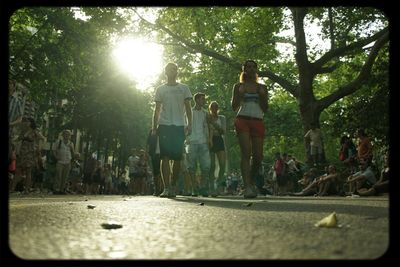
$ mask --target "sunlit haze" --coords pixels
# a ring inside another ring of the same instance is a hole
[[[126,38],[117,42],[113,51],[113,55],[122,71],[126,73],[130,78],[136,81],[138,89],[143,90],[147,90],[152,89],[152,85],[162,71],[163,67],[163,50],[162,46],[152,43],[147,42],[141,39],[130,38]]]

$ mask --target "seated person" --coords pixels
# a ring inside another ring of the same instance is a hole
[[[307,187],[311,182],[311,176],[309,172],[305,172],[307,173],[304,173],[302,178],[297,181],[297,183],[301,185],[302,187],[303,185],[303,188]]]
[[[328,190],[330,187],[332,183],[338,176],[336,172],[336,168],[332,165],[331,165],[325,169],[326,173],[314,179],[309,185],[299,192],[293,194],[291,195],[297,196],[322,195],[326,195]]]
[[[338,190],[337,191],[337,186],[336,186],[339,179],[339,173],[337,173],[336,167],[333,165],[329,165],[328,170],[328,175],[322,177],[317,181],[317,185],[319,190],[316,196],[324,196],[332,194],[336,194]]]
[[[366,188],[368,189],[372,187],[372,185],[376,183],[376,180],[375,175],[371,169],[371,168],[368,163],[368,161],[361,161],[359,165],[360,171],[356,173],[351,175],[347,178],[347,182],[345,184],[349,186],[349,191],[345,194],[347,195],[351,195],[355,193],[360,189],[362,188]]]
[[[364,188],[364,187],[357,190],[358,194],[361,196],[371,196],[378,195],[384,193],[388,193],[389,191],[389,152],[387,152],[384,159],[384,167],[381,173],[379,180],[369,188]]]
[[[305,188],[304,187],[308,186],[315,178],[319,177],[318,172],[319,171],[315,168],[311,168],[310,170],[306,171],[301,179],[296,182]]]

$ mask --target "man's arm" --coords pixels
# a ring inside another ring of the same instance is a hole
[[[338,174],[336,173],[332,174],[330,174],[325,177],[322,178],[321,181],[326,181],[333,180],[338,177]]]
[[[363,174],[359,174],[361,175],[351,176],[349,177],[348,181],[351,182],[355,182],[359,180],[366,179],[366,178]]]
[[[156,104],[155,109],[153,113],[152,126],[152,134],[155,135],[159,121],[160,113],[162,105],[162,103],[160,102],[156,102]]]
[[[192,131],[192,114],[191,103],[191,99],[185,99],[184,106],[185,104],[185,108],[187,119],[187,124],[188,122],[187,129],[187,135],[190,135]]]
[[[307,131],[307,132],[304,136],[304,138],[309,138],[311,130]]]

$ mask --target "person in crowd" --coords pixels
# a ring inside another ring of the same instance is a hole
[[[217,157],[218,161],[219,168],[218,175],[216,181],[217,187],[215,193],[211,196],[215,196],[223,194],[224,190],[225,177],[224,176],[225,173],[226,159],[225,145],[224,136],[226,132],[226,119],[224,115],[219,114],[219,106],[216,101],[212,101],[209,105],[209,109],[210,135],[211,139],[210,158],[211,162],[210,175],[210,180],[213,182],[215,179],[215,170],[216,166],[215,157]]]
[[[55,157],[57,161],[56,166],[56,174],[54,186],[54,194],[65,194],[66,183],[69,176],[70,171],[71,167],[71,161],[74,154],[75,154],[74,149],[74,145],[70,139],[72,134],[70,130],[64,129],[61,134],[62,138],[56,144],[55,148],[53,148],[54,157]]]
[[[22,176],[25,176],[24,183],[24,193],[28,193],[31,191],[32,181],[32,173],[33,169],[37,167],[38,161],[38,157],[39,151],[37,151],[38,147],[36,143],[39,140],[45,140],[45,137],[38,131],[34,118],[25,118],[25,116],[22,120],[22,129],[21,133],[18,138],[21,143],[19,153],[17,153],[16,166],[16,170],[15,175],[11,189],[12,193],[14,191],[18,183],[22,178]]]
[[[310,173],[309,172],[305,172],[302,177],[302,178],[297,181],[297,182],[303,189],[307,187],[311,182],[312,180],[310,176]]]
[[[389,151],[387,151],[385,155],[384,161],[384,165],[382,171],[381,171],[379,180],[375,183],[369,188],[367,188],[363,187],[357,190],[358,194],[361,196],[371,196],[378,195],[389,192],[389,179],[390,175],[389,162]]]
[[[267,175],[264,164],[262,164],[259,170],[259,173],[255,176],[255,180],[257,191],[257,193],[264,196],[267,195],[271,195],[273,194],[269,187],[267,183]]]
[[[118,178],[118,182],[117,182],[119,186],[118,189],[119,193],[125,195],[129,194],[128,190],[128,186],[129,176],[129,170],[125,168],[121,168],[118,175],[117,180]]]
[[[9,85],[8,106],[8,116],[9,138],[9,148],[10,150],[10,145],[15,143],[13,141],[16,130],[15,130],[17,125],[18,125],[22,122],[23,114],[23,103],[19,97],[18,94],[17,88],[17,84],[15,80],[9,80]]]
[[[263,121],[264,114],[268,108],[268,102],[267,89],[265,85],[258,83],[257,64],[254,60],[246,60],[242,66],[242,71],[240,77],[240,82],[234,85],[232,92],[232,96],[231,103],[233,111],[237,113],[235,120],[235,128],[238,139],[241,152],[241,170],[245,189],[243,194],[244,198],[253,198],[257,197],[254,178],[253,178],[259,171],[263,158],[263,144],[265,132],[265,127]]]
[[[129,168],[129,177],[130,181],[128,185],[130,189],[128,189],[131,194],[137,194],[139,191],[138,187],[139,185],[139,162],[140,158],[139,158],[137,150],[134,148],[132,149],[131,150],[131,154],[128,158],[128,160],[127,164]]]
[[[197,171],[197,166],[199,163],[200,169],[199,194],[207,198],[209,194],[214,195],[214,182],[209,175],[211,162],[210,161],[210,150],[209,150],[211,143],[208,117],[208,113],[204,108],[206,102],[204,93],[199,92],[194,95],[195,106],[192,109],[192,131],[191,135],[188,135],[186,139],[187,145],[187,156],[189,171],[193,181]]]
[[[42,156],[42,150],[38,147],[37,152],[38,153],[37,158],[37,163],[33,169],[32,174],[32,178],[33,189],[37,191],[35,192],[43,192],[43,188],[44,176],[46,170],[45,163]],[[44,156],[45,154],[45,152],[43,152]]]
[[[15,80],[9,80],[9,95],[8,102],[9,106],[8,107],[8,123],[10,127],[17,125],[17,124],[22,122],[23,114],[23,109],[22,105],[23,105],[22,101],[19,99],[17,90],[17,84]]]
[[[310,154],[312,158],[313,162],[313,165],[316,166],[322,162],[322,152],[323,154],[322,147],[323,147],[322,134],[320,129],[316,127],[315,123],[312,123],[310,128],[307,132],[304,137],[305,138],[310,141]]]
[[[229,189],[229,193],[233,194],[231,195],[236,195],[238,192],[239,179],[239,175],[237,170],[233,170],[231,174],[231,185]]]
[[[287,160],[286,162],[288,167],[288,171],[291,173],[299,173],[300,171],[300,170],[297,166],[296,162],[292,155],[288,154],[287,156]]]
[[[348,135],[343,135],[341,138],[340,143],[341,145],[339,155],[339,160],[342,161],[346,168],[349,173],[354,173],[356,168],[356,165],[357,149],[355,145]]]
[[[302,173],[300,169],[299,167],[298,169],[296,162],[294,158],[291,154],[287,154],[286,158],[286,162],[288,178],[290,184],[289,191],[297,191],[298,187],[298,183],[297,182],[300,177],[302,177]]]
[[[83,182],[84,190],[86,194],[92,194],[92,191],[93,175],[96,168],[97,163],[97,159],[95,158],[93,154],[89,154],[89,156],[87,159],[83,169]]]
[[[291,195],[298,196],[308,196],[312,195],[317,196],[326,196],[330,194],[336,194],[337,192],[337,182],[339,178],[339,174],[336,169],[335,165],[330,165],[325,168],[326,173],[316,178],[303,189],[299,192],[298,193],[294,193]]]
[[[108,195],[113,193],[114,189],[113,187],[112,174],[111,164],[109,163],[105,163],[107,164],[104,164],[103,174],[104,178],[104,194],[106,194]]]
[[[284,160],[281,156],[280,152],[276,152],[275,155],[275,161],[273,166],[275,179],[276,180],[277,188],[277,192],[275,192],[279,195],[283,195],[287,193],[288,178],[287,171],[287,165]]]
[[[186,149],[184,149],[183,153],[183,157],[181,161],[181,174],[183,177],[183,193],[182,195],[186,196],[190,196],[197,197],[198,195],[199,188],[199,184],[197,181],[196,176],[192,177],[189,171],[189,167],[188,158],[186,151]]]
[[[161,163],[160,154],[159,143],[158,134],[152,135],[152,130],[150,129],[147,139],[146,146],[146,150],[150,158],[154,184],[153,195],[155,196],[159,196],[162,192],[162,185],[160,169],[160,161]]]
[[[136,189],[135,194],[144,195],[147,191],[146,189],[148,173],[148,159],[145,150],[141,149],[139,152],[139,160],[137,163],[138,170],[138,174],[136,178],[135,177]]]
[[[376,178],[374,173],[369,165],[368,161],[360,161],[359,163],[359,167],[360,171],[347,177],[347,179],[345,183],[345,185],[349,185],[348,186],[349,191],[345,194],[351,196],[349,195],[357,194],[357,191],[361,189],[362,188],[366,188],[368,189],[372,187],[376,182]]]
[[[314,196],[325,196],[329,195],[338,194],[339,190],[339,185],[340,175],[337,171],[336,166],[332,165],[328,165],[328,175],[325,176],[320,178],[317,183],[318,189],[318,193]]]
[[[15,131],[16,133],[16,126],[22,122],[23,112],[23,104],[18,96],[18,92],[16,90],[16,80],[9,80],[8,83],[9,87],[8,92],[9,92],[8,97],[8,126],[9,130],[8,135],[9,133],[8,140],[8,158],[10,179],[9,188],[11,190],[13,186],[13,180],[15,176],[14,175],[16,171],[16,164],[17,144],[16,140],[14,140],[16,136]]]
[[[356,132],[359,142],[358,141],[357,154],[357,158],[358,162],[365,162],[369,165],[371,165],[373,157],[373,147],[370,139],[366,134],[364,130],[365,129],[358,129]]]
[[[185,135],[191,135],[192,123],[191,103],[192,95],[187,85],[177,82],[178,66],[173,63],[168,63],[164,69],[165,74],[167,78],[167,82],[156,89],[154,101],[156,103],[153,115],[152,126],[152,136],[158,132],[160,149],[161,165],[161,175],[164,185],[164,189],[159,197],[176,197],[175,188],[180,172],[180,162],[182,159],[182,153],[185,139]],[[172,163],[172,172],[171,166]]]
[[[71,186],[68,191],[73,194],[78,193],[83,193],[82,186],[81,188],[82,176],[82,166],[80,162],[80,153],[76,152],[71,162],[70,178],[70,182]]]
[[[99,160],[96,161],[95,169],[92,175],[91,193],[96,195],[101,193],[101,186],[103,178],[103,171],[102,162]]]
[[[12,186],[14,181],[14,177],[16,170],[16,148],[14,144],[11,144],[9,152],[8,170],[9,188],[9,192],[12,192]]]

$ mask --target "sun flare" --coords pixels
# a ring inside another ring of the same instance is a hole
[[[143,90],[148,90],[153,82],[154,82],[162,71],[163,66],[163,51],[162,46],[152,43],[147,42],[141,39],[130,38],[126,38],[117,42],[113,52],[113,54],[119,66],[129,77],[137,82],[138,89]]]

